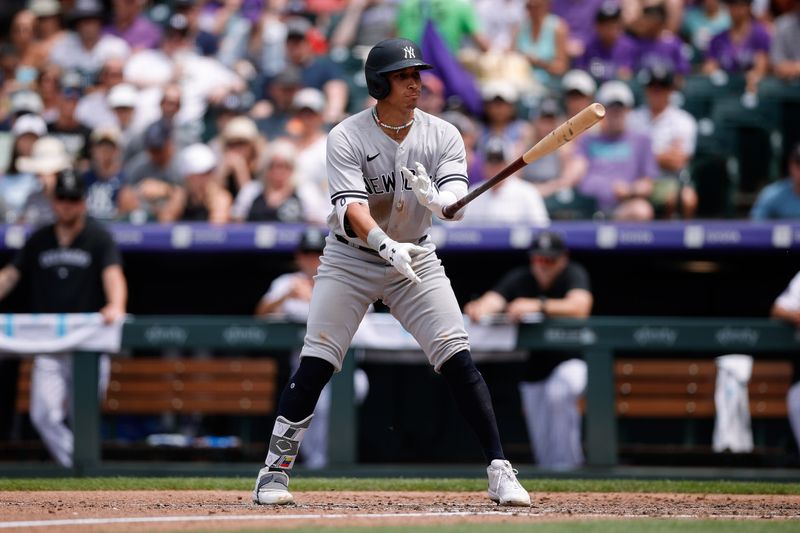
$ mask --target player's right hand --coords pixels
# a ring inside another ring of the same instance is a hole
[[[428,252],[426,248],[410,243],[397,242],[387,237],[381,244],[378,251],[380,256],[390,263],[397,270],[407,278],[415,283],[421,283],[421,279],[414,271],[411,265],[415,256]]]

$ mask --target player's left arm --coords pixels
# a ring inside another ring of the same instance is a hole
[[[440,139],[442,145],[440,151],[440,158],[434,172],[434,177],[430,176],[428,171],[420,162],[415,162],[415,167],[413,171],[403,167],[402,171],[407,177],[408,182],[419,202],[430,210],[438,217],[443,220],[461,220],[464,215],[464,209],[459,210],[452,218],[445,217],[442,212],[444,207],[455,202],[467,194],[468,188],[466,153],[462,138],[454,126],[446,124]]]
[[[128,292],[126,280],[121,265],[121,258],[120,253],[109,234],[105,234],[102,238],[103,241],[99,248],[100,252],[94,256],[101,268],[101,279],[106,300],[106,304],[100,311],[106,324],[114,323],[124,318],[126,310]]]
[[[127,284],[121,266],[118,264],[107,266],[102,273],[102,280],[107,303],[99,312],[103,315],[105,323],[110,324],[122,319],[125,314],[127,298]]]

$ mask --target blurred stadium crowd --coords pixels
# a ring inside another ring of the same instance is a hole
[[[326,132],[344,117],[372,105],[363,76],[364,55],[378,41],[394,34],[419,41],[436,70],[424,73],[420,108],[454,123],[464,137],[472,184],[490,176],[587,103],[596,100],[608,106],[608,118],[592,132],[520,173],[474,207],[466,223],[547,223],[550,219],[607,218],[644,220],[677,217],[723,217],[784,218],[800,216],[800,124],[800,0],[192,0],[6,0],[0,11],[0,212],[5,223],[45,223],[52,218],[48,202],[59,170],[72,165],[87,181],[89,213],[96,219],[137,223],[188,220],[215,222],[264,221],[323,223],[329,211],[325,163]],[[453,73],[440,56],[450,54],[465,71]]]

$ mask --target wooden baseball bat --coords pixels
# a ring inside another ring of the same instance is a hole
[[[592,103],[574,116],[563,123],[538,142],[524,154],[511,163],[494,176],[480,185],[457,201],[443,208],[443,215],[447,218],[452,218],[458,210],[462,208],[484,192],[497,184],[504,179],[531,163],[554,151],[591,127],[601,120],[605,115],[605,108],[600,103]]]

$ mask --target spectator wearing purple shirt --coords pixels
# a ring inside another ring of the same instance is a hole
[[[635,64],[637,48],[634,40],[624,33],[621,8],[614,2],[607,2],[602,5],[595,18],[595,24],[596,34],[587,44],[583,55],[575,61],[575,67],[588,71],[598,80],[620,79],[629,79],[632,75]]]
[[[731,27],[713,37],[709,45],[702,71],[707,74],[720,70],[730,73],[746,73],[746,92],[756,93],[758,82],[766,75],[769,65],[770,35],[764,26],[759,22],[754,20],[751,11],[751,0],[726,0],[731,20]]]
[[[685,75],[689,73],[690,69],[689,61],[683,49],[684,45],[682,40],[666,29],[667,15],[666,7],[663,2],[643,7],[641,18],[638,25],[640,33],[636,42],[637,50],[636,71],[656,65],[668,65],[676,74]]]
[[[552,12],[566,22],[569,32],[567,43],[567,52],[570,57],[579,57],[583,54],[586,44],[594,37],[595,31],[594,23],[596,14],[604,0],[558,0],[552,3]]]
[[[145,0],[113,0],[113,22],[105,28],[104,32],[121,38],[126,41],[133,51],[157,47],[161,39],[162,32],[160,28],[141,13]]]
[[[597,92],[597,100],[607,108],[606,118],[600,122],[600,133],[585,135],[579,139],[576,154],[569,160],[569,168],[565,172],[578,177],[577,189],[581,194],[595,198],[601,210],[618,220],[650,220],[654,218],[654,210],[648,199],[653,191],[653,178],[659,171],[652,151],[650,138],[645,134],[635,132],[627,128],[627,116],[634,103],[632,91],[624,82],[613,80],[604,83]]]

